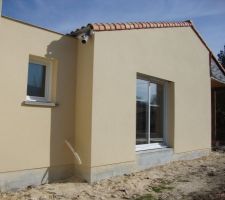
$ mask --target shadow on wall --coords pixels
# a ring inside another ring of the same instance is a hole
[[[57,180],[64,179],[70,177],[74,172],[74,159],[72,154],[68,148],[65,144],[65,140],[68,140],[73,146],[74,142],[74,126],[75,118],[74,120],[75,112],[75,77],[76,55],[76,40],[68,36],[63,36],[58,40],[53,42],[48,45],[47,50],[46,57],[55,59],[57,61],[56,86],[56,90],[55,99],[58,106],[51,108],[51,124],[50,147],[50,166],[48,170],[43,178],[42,182],[51,182]]]

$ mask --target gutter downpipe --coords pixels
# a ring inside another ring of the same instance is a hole
[[[79,155],[78,154],[74,149],[70,143],[66,140],[65,139],[65,143],[66,145],[72,153],[74,157],[77,161],[80,166],[82,163],[82,162]]]

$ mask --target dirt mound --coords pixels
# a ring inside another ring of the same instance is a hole
[[[123,199],[142,200],[150,200],[163,199],[170,200],[179,199],[208,200],[213,199],[220,200],[225,199],[225,154],[223,150],[219,150],[212,153],[207,157],[190,161],[183,161],[173,162],[163,166],[153,168],[140,172],[113,178],[106,180],[100,181],[91,185],[80,180],[74,179],[67,180],[67,182],[55,183],[43,185],[35,188],[30,187],[25,190],[17,191],[19,192],[4,193],[0,193],[0,199],[3,200],[52,200],[63,200],[67,199],[78,200],[87,200],[91,199],[102,200],[108,200],[112,199],[117,200]]]

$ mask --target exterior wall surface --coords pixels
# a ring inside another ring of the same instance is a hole
[[[136,81],[137,73],[143,74],[169,81],[169,110],[168,117],[169,123],[168,136],[169,146],[173,148],[175,154],[197,150],[210,149],[211,128],[210,93],[209,56],[208,51],[190,27],[185,27],[181,28],[170,28],[138,30],[95,32],[93,78],[92,129],[91,162],[91,166],[93,170],[103,166],[108,166],[114,164],[136,162],[135,142],[136,136]]]
[[[68,175],[73,173],[73,169],[75,165],[75,173],[90,181],[96,180],[110,176],[131,172],[154,163],[162,163],[183,158],[192,158],[191,153],[187,157],[186,152],[196,152],[195,157],[205,154],[210,147],[211,129],[209,55],[208,51],[190,28],[172,28],[103,32],[96,32],[85,45],[72,38],[21,23],[5,18],[1,18],[0,29],[0,87],[2,97],[0,101],[0,157],[2,161],[0,167],[0,189],[12,185],[17,187],[20,181],[23,187],[34,182],[30,177],[37,179],[36,183],[40,184],[49,177],[54,180],[64,172]],[[168,91],[167,114],[168,124],[167,131],[169,148],[164,150],[169,157],[165,157],[164,153],[156,151],[150,156],[135,152],[136,128],[136,83],[137,73],[143,74],[169,81]],[[54,99],[58,105],[54,107],[28,106],[23,103],[26,97],[29,55],[44,57],[54,61],[55,75]],[[81,159],[82,164],[78,166],[64,142],[66,139],[74,146]],[[158,155],[163,155],[163,159],[159,162]],[[145,160],[148,156],[154,160]]]
[[[75,145],[75,149],[79,155],[81,159],[82,165],[75,165],[75,173],[80,176],[84,177],[88,181],[90,178],[91,154],[91,143],[92,121],[92,102],[93,70],[93,59],[94,53],[93,49],[94,45],[94,39],[90,38],[88,43],[84,45],[79,41],[77,48],[77,60],[75,76],[76,77],[75,90],[75,139],[74,137]]]
[[[0,157],[1,161],[0,168],[0,173],[23,170],[42,168],[50,169],[50,167],[65,166],[73,164],[73,158],[71,153],[65,145],[63,141],[67,140],[74,144],[74,120],[75,98],[75,69],[76,41],[75,39],[21,23],[2,17],[0,27],[0,88],[1,92],[0,109]],[[22,103],[26,97],[28,70],[29,55],[33,55],[55,60],[54,68],[57,70],[56,76],[55,99],[58,105],[55,107],[27,106]]]

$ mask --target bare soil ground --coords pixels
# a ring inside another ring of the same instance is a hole
[[[218,150],[220,151],[213,152],[207,157],[190,161],[183,161],[173,162],[163,166],[153,168],[140,172],[113,178],[106,180],[100,181],[91,185],[80,180],[72,179],[68,180],[65,182],[48,184],[33,188],[31,187],[21,191],[5,193],[0,193],[0,199],[3,200],[78,200],[118,200],[122,199],[141,200],[155,200],[159,199],[174,200],[178,199],[187,200],[225,200],[225,154],[223,149]]]

